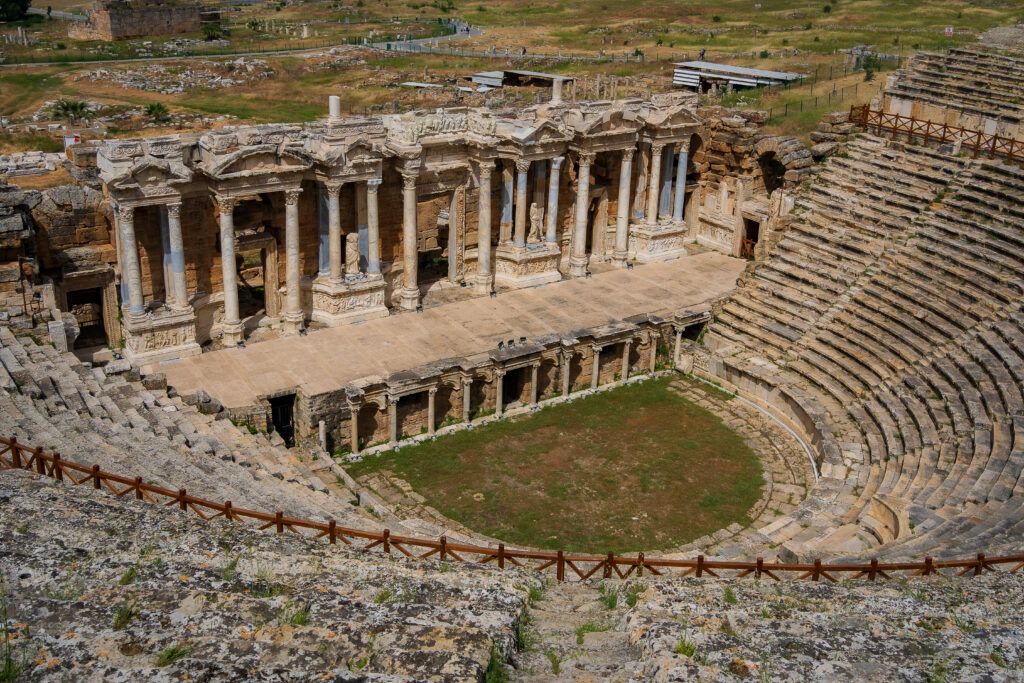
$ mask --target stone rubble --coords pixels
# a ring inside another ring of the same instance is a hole
[[[215,89],[226,88],[272,77],[275,72],[265,60],[240,57],[236,59],[223,61],[199,60],[181,65],[153,64],[130,69],[100,68],[84,72],[76,76],[76,80],[111,83],[122,87],[166,94],[175,94],[197,89]]]

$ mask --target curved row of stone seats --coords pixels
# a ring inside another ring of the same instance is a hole
[[[1024,315],[1020,303],[1024,290],[1024,211],[1018,202],[1024,185],[1024,169],[988,161],[969,162],[929,150],[923,154],[938,163],[948,160],[949,182],[937,187],[919,186],[922,198],[919,210],[900,214],[891,240],[855,278],[845,277],[839,266],[815,279],[803,277],[798,293],[817,304],[787,328],[794,333],[773,344],[782,324],[782,308],[764,306],[765,292],[778,283],[777,257],[788,271],[820,272],[829,252],[812,249],[814,235],[833,248],[836,231],[824,225],[820,209],[814,221],[800,217],[711,325],[704,339],[710,348],[765,386],[808,389],[814,398],[815,430],[827,422],[833,450],[842,454],[827,461],[840,472],[839,490],[830,476],[826,503],[814,491],[803,510],[778,523],[766,536],[801,553],[858,553],[880,545],[888,552],[939,552],[948,548],[952,533],[969,533],[972,547],[1020,545],[1019,515],[1024,492],[1024,354]],[[849,158],[829,162],[815,184],[830,184],[835,178],[835,167],[865,169],[879,157],[876,140],[848,146]],[[897,145],[902,154],[916,150]]]
[[[227,421],[205,415],[162,390],[146,388],[140,381],[130,381],[122,374],[107,374],[102,369],[83,366],[71,353],[61,353],[49,345],[40,345],[28,337],[17,338],[7,327],[0,327],[0,419],[4,434],[18,437],[23,443],[61,453],[64,458],[84,464],[96,464],[113,473],[141,477],[146,481],[171,488],[185,488],[193,495],[266,511],[281,509],[293,516],[334,517],[340,524],[366,526],[375,520],[351,504],[344,491],[333,495],[312,471],[297,472],[298,463],[282,448],[273,445],[264,435],[245,433]]]
[[[36,681],[309,680],[402,682],[413,681],[475,682],[483,680],[489,663],[515,647],[517,626],[526,605],[527,590],[541,582],[516,570],[468,564],[453,571],[449,561],[412,561],[357,551],[292,534],[273,535],[221,520],[205,522],[190,514],[82,487],[71,488],[21,470],[0,474],[0,575],[9,577],[4,591],[16,662],[28,661],[27,679]]]
[[[961,171],[965,162],[922,148],[897,145],[867,134],[851,141],[844,156],[832,157],[819,174],[809,192],[798,197],[795,212],[799,215],[744,293],[742,304],[734,298],[716,315],[715,333],[731,341],[762,346],[767,357],[779,358],[866,273],[904,235],[912,221]]]
[[[943,108],[952,108],[986,119],[998,119],[1018,123],[1024,119],[1024,103],[1021,102],[1016,84],[1024,80],[1024,54],[1004,52],[979,46],[952,49],[947,53],[918,53],[900,70],[887,89],[889,95],[921,102]]]

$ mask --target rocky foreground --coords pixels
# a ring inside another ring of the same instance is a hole
[[[0,568],[14,660],[28,680],[73,681],[203,680],[208,681],[279,680],[398,681],[476,681],[515,647],[517,625],[526,603],[526,590],[537,580],[514,572],[436,562],[412,562],[330,546],[293,535],[276,536],[222,521],[204,522],[191,515],[81,487],[72,488],[22,472],[5,471],[0,474]]]

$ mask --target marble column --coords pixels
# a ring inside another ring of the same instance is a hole
[[[559,194],[560,170],[565,158],[561,156],[551,159],[551,170],[548,182],[548,192],[546,222],[546,234],[545,241],[549,244],[555,244],[557,240],[557,225]]]
[[[428,404],[427,427],[429,435],[434,435],[436,430],[436,395],[439,390],[435,387],[428,388]]]
[[[383,182],[379,179],[371,179],[366,182],[367,200],[367,211],[368,257],[367,272],[371,275],[379,275],[381,271],[380,254],[379,219],[379,205],[378,200],[380,184]]]
[[[563,352],[562,357],[561,371],[562,389],[562,394],[566,397],[570,395],[571,389],[571,369],[573,354],[570,352]]]
[[[478,246],[476,285],[478,292],[489,295],[493,287],[491,232],[492,219],[491,212],[491,199],[492,163],[488,161],[482,161],[479,167],[479,184],[478,205],[479,209],[478,236],[477,242]]]
[[[463,392],[462,397],[463,422],[468,424],[471,420],[471,403],[472,397],[471,392],[473,380],[471,377],[462,377],[462,388]]]
[[[122,247],[122,280],[127,282],[129,314],[135,316],[144,315],[144,304],[138,250],[134,225],[134,207],[128,206],[118,206],[117,213],[118,232]]]
[[[353,455],[360,453],[359,438],[359,415],[361,407],[361,403],[349,402],[350,418],[350,450]]]
[[[649,357],[648,372],[652,374],[656,372],[657,364],[658,342],[660,338],[659,334],[651,333],[649,337]]]
[[[406,310],[417,310],[420,300],[420,293],[418,287],[417,197],[416,192],[418,171],[403,171],[403,287],[401,291],[401,307]]]
[[[343,184],[339,182],[332,182],[324,184],[327,193],[328,215],[328,230],[329,274],[331,281],[337,283],[341,281],[343,276],[342,238],[340,204],[340,192]]]
[[[548,160],[540,160],[535,163],[534,168],[535,173],[533,199],[532,203],[536,205],[541,212],[542,226],[544,225],[545,200],[548,188],[547,189]]]
[[[527,231],[528,215],[528,174],[532,162],[522,159],[517,159],[515,163],[517,174],[515,194],[514,239],[514,246],[518,249],[525,248]]]
[[[634,153],[634,148],[623,150],[620,168],[617,221],[615,239],[615,246],[613,254],[613,263],[620,267],[625,267],[628,255],[628,234],[630,203],[630,195],[632,168],[632,161]]]
[[[586,248],[586,235],[588,224],[588,215],[590,200],[590,169],[596,155],[592,153],[579,153],[579,168],[577,178],[577,190],[575,214],[575,222],[572,243],[569,274],[573,277],[581,277],[586,275],[588,263]]]
[[[399,397],[395,396],[388,396],[388,408],[389,430],[389,446],[394,447],[398,442],[398,423],[397,408]]]
[[[673,221],[680,222],[683,220],[683,215],[685,199],[686,179],[686,174],[688,163],[688,151],[684,148],[679,152],[676,173],[675,193],[672,216]]]
[[[507,159],[502,161],[501,165],[502,173],[502,187],[501,198],[502,202],[499,229],[499,244],[504,244],[512,240],[513,205],[514,185],[513,162]]]
[[[164,304],[171,308],[175,307],[170,249],[169,220],[166,205],[158,205],[158,209],[161,238],[162,270],[161,268],[164,292]],[[151,279],[155,270],[151,266]],[[156,292],[155,281],[154,283],[154,295]]]
[[[233,212],[238,200],[232,197],[218,197],[219,212],[223,287],[224,313],[222,324],[222,342],[225,347],[235,346],[242,341],[242,326],[239,316],[239,309],[235,258]]]
[[[367,186],[363,183],[357,183],[355,187],[356,217],[356,238],[354,242],[356,249],[356,253],[352,255],[347,255],[345,260],[347,267],[351,266],[353,270],[347,270],[347,274],[356,275],[368,267],[368,215]],[[354,244],[349,241],[349,245]]]
[[[166,206],[167,211],[172,281],[170,286],[173,293],[174,305],[178,308],[183,309],[189,307],[186,276],[183,239],[181,225],[181,203],[171,203]]]
[[[317,278],[326,278],[330,277],[330,251],[331,247],[330,228],[329,193],[325,183],[318,182],[316,186],[317,191],[318,253],[318,261]]]
[[[503,380],[505,372],[499,369],[495,371],[496,408],[495,411],[496,416],[501,417],[504,411],[503,398]]]
[[[538,401],[539,392],[538,389],[539,373],[540,363],[533,363],[531,367],[531,390],[530,403],[535,405]]]
[[[600,368],[600,358],[602,347],[597,345],[592,345],[592,364],[591,385],[591,389],[595,389],[599,386]]]
[[[640,157],[638,163],[638,169],[633,209],[633,219],[638,222],[644,221],[646,214],[645,210],[646,204],[649,179],[648,174],[650,166],[651,152],[650,145],[644,143],[640,148]]]
[[[621,365],[621,379],[624,383],[629,378],[630,368],[630,360],[632,341],[628,340],[623,343],[623,351]]]
[[[675,155],[673,146],[669,145],[662,152],[661,187],[661,193],[659,198],[658,213],[658,219],[667,219],[671,216],[672,204],[672,195],[673,179],[672,175]]]
[[[286,333],[292,333],[297,332],[301,329],[304,318],[301,305],[300,264],[300,244],[298,206],[301,189],[296,189],[285,190],[285,239],[286,261],[286,289],[285,310],[283,318],[283,328]]]
[[[674,333],[673,366],[678,370],[679,362],[679,356],[681,348],[681,342],[683,334],[683,329],[680,327],[676,327]]]
[[[661,144],[652,144],[651,151],[649,181],[646,214],[647,221],[653,224],[657,223],[659,203],[659,194],[660,174],[662,163],[662,151],[665,147]]]

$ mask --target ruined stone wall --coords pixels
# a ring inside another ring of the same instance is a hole
[[[173,35],[199,32],[201,24],[201,5],[179,5],[150,2],[127,2],[115,0],[95,3],[86,23],[74,23],[69,30],[69,37],[85,40],[116,40],[135,37],[157,35]]]

